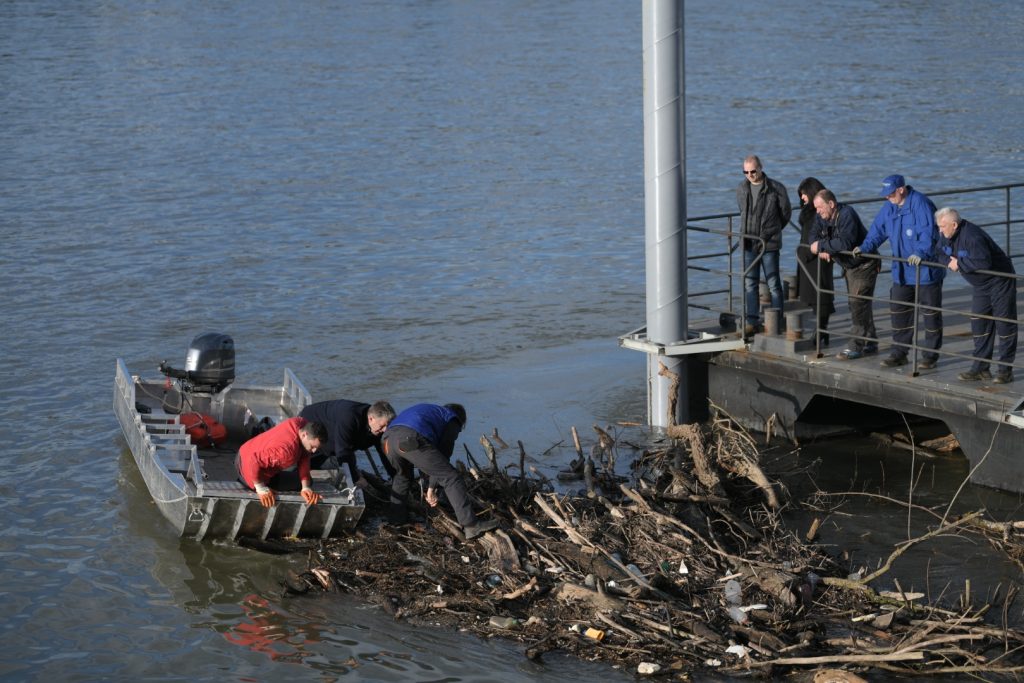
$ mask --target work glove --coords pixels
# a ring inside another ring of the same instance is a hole
[[[852,254],[855,256],[861,254],[861,250],[860,246],[857,246],[852,249]]]
[[[314,505],[321,501],[322,497],[312,489],[304,487],[301,491],[301,494],[303,498],[308,505]]]
[[[922,260],[920,256],[916,255],[911,255],[908,259],[908,263],[913,266],[918,266]]]

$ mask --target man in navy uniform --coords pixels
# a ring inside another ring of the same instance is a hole
[[[945,206],[934,214],[942,238],[942,250],[950,270],[960,273],[972,287],[972,313],[1008,320],[993,320],[971,316],[971,325],[975,359],[970,369],[958,375],[961,381],[987,380],[992,377],[989,368],[994,348],[998,340],[999,364],[992,382],[1000,384],[1013,382],[1012,364],[1015,358],[1018,333],[1016,298],[1016,279],[980,272],[987,271],[1015,274],[1012,262],[990,236],[978,226],[961,218],[957,210]]]

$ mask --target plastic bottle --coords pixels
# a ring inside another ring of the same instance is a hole
[[[492,616],[489,620],[490,626],[497,628],[508,629],[515,628],[519,623],[517,619],[510,617]]]
[[[738,607],[734,605],[728,607],[727,610],[728,615],[738,624],[743,624],[747,622],[749,618],[746,612],[745,612]]]
[[[742,589],[740,585],[736,580],[730,579],[725,585],[724,592],[724,596],[727,602],[732,605],[737,605],[741,602],[742,596]]]

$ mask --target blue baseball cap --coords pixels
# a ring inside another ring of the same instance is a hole
[[[901,187],[906,185],[904,177],[901,175],[896,174],[887,176],[883,181],[882,188],[880,195],[882,197],[887,197]]]

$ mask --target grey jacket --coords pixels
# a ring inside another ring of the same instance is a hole
[[[785,185],[764,175],[764,194],[756,207],[752,207],[751,184],[746,180],[742,181],[737,189],[737,202],[740,213],[741,232],[745,235],[753,235],[765,239],[765,251],[777,251],[781,249],[781,232],[790,220],[792,209]],[[744,248],[751,249],[759,249],[759,243],[752,241],[745,241]]]

